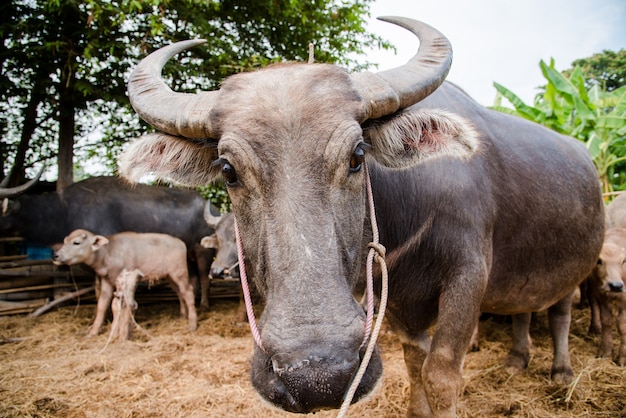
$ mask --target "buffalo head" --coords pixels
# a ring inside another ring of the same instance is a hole
[[[267,304],[258,323],[264,348],[255,348],[251,373],[253,385],[266,400],[288,411],[305,412],[338,407],[363,355],[365,313],[352,296],[352,289],[361,273],[370,232],[364,225],[366,220],[365,165],[368,153],[381,164],[400,169],[436,155],[470,156],[476,147],[471,128],[454,116],[442,112],[402,113],[403,109],[425,98],[443,82],[451,63],[451,50],[448,40],[436,30],[414,19],[383,18],[412,32],[420,38],[419,52],[404,66],[384,72],[351,74],[335,65],[294,63],[272,65],[260,71],[234,75],[226,80],[219,91],[190,94],[173,93],[160,79],[161,68],[172,55],[204,41],[185,41],[160,49],[143,60],[131,75],[128,89],[131,103],[142,118],[163,132],[144,136],[129,146],[120,160],[120,172],[132,181],[149,172],[188,184],[205,184],[220,174],[226,183],[243,242],[247,270]],[[381,375],[381,358],[376,352],[358,388],[355,400],[370,392]]]

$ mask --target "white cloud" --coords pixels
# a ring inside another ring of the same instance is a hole
[[[380,64],[379,69],[391,68],[405,63],[417,51],[418,43],[413,35],[403,29],[388,23],[375,20],[377,16],[392,15],[409,17],[421,20],[435,27],[447,36],[452,43],[454,54],[453,64],[448,79],[458,84],[481,104],[490,105],[495,97],[495,90],[492,85],[494,80],[518,94],[527,104],[532,102],[537,86],[545,84],[538,65],[540,60],[548,61],[554,57],[558,70],[568,69],[575,59],[586,57],[606,49],[617,51],[626,48],[626,2],[622,0],[528,0],[522,1],[486,0],[377,0],[371,6],[372,19],[368,26],[369,30],[391,41],[398,49],[397,56],[390,52],[372,51],[368,56],[368,61]]]

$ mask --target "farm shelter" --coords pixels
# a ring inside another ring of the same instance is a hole
[[[232,323],[239,305],[237,299],[222,299],[213,304],[211,311],[200,313],[199,329],[192,334],[178,318],[177,301],[141,305],[135,316],[142,329],[135,332],[135,341],[107,345],[108,327],[97,338],[83,338],[93,319],[95,307],[91,305],[68,305],[36,318],[20,315],[0,316],[0,417],[286,417],[294,415],[273,410],[263,405],[249,382],[249,363],[253,343],[248,327]],[[509,324],[494,318],[481,321],[481,351],[468,354],[463,374],[463,388],[459,404],[459,417],[611,417],[626,416],[626,370],[615,365],[609,359],[595,359],[596,342],[587,336],[588,309],[574,308],[570,344],[575,378],[567,388],[553,385],[549,378],[552,354],[546,314],[536,314],[532,324],[533,349],[529,369],[512,377],[500,364],[510,346]],[[347,416],[403,417],[406,411],[408,396],[408,381],[399,342],[393,334],[383,331],[380,340],[384,364],[383,383],[372,397],[351,407]],[[315,417],[334,417],[337,411],[322,411]]]

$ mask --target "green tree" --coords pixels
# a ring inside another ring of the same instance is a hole
[[[58,158],[59,188],[73,182],[73,153],[80,154],[79,166],[92,156],[99,157],[99,162],[107,162],[111,173],[114,169],[116,156],[122,144],[148,129],[132,111],[125,94],[125,82],[131,69],[143,56],[164,45],[184,39],[208,38],[207,44],[186,53],[166,66],[164,75],[175,90],[186,91],[215,88],[226,76],[281,60],[307,60],[309,43],[315,44],[316,61],[337,63],[352,69],[359,69],[353,53],[362,54],[367,47],[391,48],[389,44],[364,30],[371,0],[224,0],[220,1],[174,0],[105,0],[7,0],[0,7],[4,18],[0,25],[0,55],[2,98],[0,105],[1,152],[3,161],[10,160],[18,177],[23,176],[24,168],[36,165],[38,161]]]
[[[579,67],[582,72],[585,76],[585,84],[588,89],[596,84],[608,92],[612,91],[626,84],[626,50],[622,49],[617,52],[609,50],[605,50],[601,53],[594,54],[590,57],[576,60],[572,63],[572,68],[564,71],[563,73],[566,77],[570,77],[575,67]]]
[[[500,111],[520,116],[544,125],[558,132],[575,137],[586,145],[590,152],[599,174],[604,193],[625,187],[624,178],[615,168],[626,160],[626,85],[607,92],[599,83],[591,82],[579,67],[575,67],[568,77],[556,70],[553,59],[549,66],[541,60],[540,67],[547,84],[543,89],[543,93],[536,95],[533,106],[528,105],[512,92],[498,83],[493,83],[498,93],[493,108]],[[502,106],[502,97],[512,104],[514,109]]]

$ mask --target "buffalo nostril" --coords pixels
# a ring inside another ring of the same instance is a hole
[[[211,277],[216,278],[223,278],[224,276],[224,269],[220,268],[212,268],[211,271]]]
[[[274,372],[279,376],[283,376],[287,373],[292,372],[296,370],[308,367],[311,363],[311,360],[307,358],[305,359],[299,359],[292,355],[288,354],[276,354],[271,359]]]
[[[609,283],[609,288],[611,292],[623,292],[624,290],[624,286],[623,282],[613,282]]]

